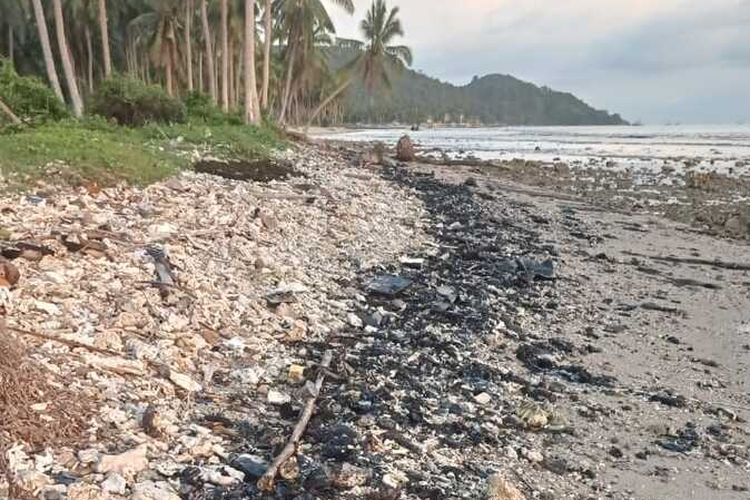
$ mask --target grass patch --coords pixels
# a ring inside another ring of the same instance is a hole
[[[79,121],[71,120],[47,123],[32,127],[0,130],[0,172],[14,185],[27,185],[43,177],[49,177],[50,172],[64,172],[63,179],[46,179],[53,181],[58,180],[75,184],[93,180],[102,185],[109,185],[121,181],[142,185],[154,182],[174,174],[181,169],[189,167],[196,152],[226,158],[250,159],[267,156],[271,150],[279,148],[283,144],[277,133],[269,127],[252,127],[231,124],[203,125],[182,124],[174,125],[148,125],[138,128],[117,126],[100,119],[88,119]]]

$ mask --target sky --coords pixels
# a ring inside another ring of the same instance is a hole
[[[673,123],[750,123],[750,0],[387,0],[389,5],[398,6],[406,34],[402,42],[412,48],[415,56],[414,69],[458,85],[466,84],[476,75],[503,73],[555,89],[573,93],[595,107],[619,113],[626,119],[650,124]],[[371,0],[354,0],[356,11],[351,17],[333,4],[329,8],[339,36],[357,38],[359,20],[363,18]]]

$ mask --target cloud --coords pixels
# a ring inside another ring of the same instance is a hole
[[[459,84],[469,81],[474,74],[505,73],[577,94],[595,106],[622,113],[625,117],[653,122],[674,121],[750,121],[750,0],[570,0],[394,0],[390,4],[399,5],[407,36],[405,42],[415,49],[415,67],[429,74]],[[347,36],[356,36],[356,26],[370,0],[355,0],[357,12],[352,19],[331,7],[340,32]]]

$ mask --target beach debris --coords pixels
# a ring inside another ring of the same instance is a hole
[[[399,294],[408,288],[413,283],[410,279],[394,275],[386,274],[382,275],[376,276],[367,281],[365,285],[368,292],[370,293],[393,297]]]
[[[411,139],[408,135],[403,135],[399,140],[396,147],[396,156],[397,160],[404,162],[413,162],[416,158],[416,154],[415,147]]]
[[[166,298],[170,293],[171,289],[177,286],[177,280],[173,271],[173,267],[169,260],[164,246],[154,244],[146,247],[145,252],[153,261],[154,265],[155,279],[153,283],[158,289],[162,298]]]
[[[95,466],[95,470],[99,473],[105,474],[114,472],[126,476],[134,474],[146,469],[149,464],[147,456],[147,445],[141,445],[137,447],[117,455],[101,455]]]
[[[313,388],[313,393],[309,396],[298,421],[285,447],[276,457],[263,475],[258,481],[257,485],[259,490],[266,492],[272,491],[274,486],[275,478],[280,468],[294,453],[306,429],[315,407],[316,402],[325,379],[325,371],[329,368],[332,361],[333,355],[331,351],[326,352],[320,364],[320,369]]]

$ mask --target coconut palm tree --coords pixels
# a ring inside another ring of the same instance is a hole
[[[106,0],[98,0],[98,18],[101,37],[103,61],[104,63],[104,70],[105,78],[110,78],[112,73],[112,67],[110,50],[107,8]]]
[[[260,103],[261,109],[265,111],[268,107],[269,103],[270,70],[271,62],[271,50],[273,38],[272,30],[273,26],[272,0],[265,0],[264,9],[264,49],[263,72],[262,80],[261,101]]]
[[[279,116],[279,123],[284,124],[286,120],[292,93],[292,83],[296,67],[298,72],[308,59],[315,46],[315,38],[323,31],[330,33],[335,33],[335,28],[322,0],[276,0],[276,7],[279,18],[279,23],[286,38],[285,58],[286,62],[286,73]],[[352,0],[331,0],[335,4],[351,14],[355,11]]]
[[[345,71],[350,74],[337,89],[316,108],[309,120],[307,126],[313,122],[324,108],[349,87],[357,76],[361,78],[368,92],[372,93],[378,87],[382,85],[390,87],[389,69],[394,68],[399,69],[412,64],[412,52],[408,47],[401,45],[390,45],[393,40],[404,35],[402,24],[398,18],[399,8],[394,6],[389,12],[384,0],[375,0],[360,25],[360,30],[365,40],[364,44],[360,41],[340,39],[338,44],[343,48],[354,50],[357,54],[353,61],[346,66]]]
[[[229,57],[229,40],[228,17],[228,0],[220,0],[220,21],[221,51],[222,72],[221,77],[221,101],[223,112],[229,112],[229,66],[230,62]]]
[[[130,31],[142,35],[148,36],[148,49],[151,62],[157,67],[164,70],[166,92],[171,96],[175,96],[175,76],[179,69],[180,62],[177,39],[179,28],[180,0],[149,0],[150,11],[143,13],[131,21],[129,25]]]
[[[193,91],[193,79],[192,56],[192,33],[191,35],[192,22],[194,14],[194,9],[193,0],[186,0],[185,7],[184,39],[187,76],[186,75],[188,89],[189,93]]]
[[[208,81],[209,93],[214,103],[217,103],[217,90],[216,75],[214,63],[214,56],[211,32],[208,16],[207,0],[201,0],[201,9],[202,35],[204,40],[206,67],[206,71],[208,75]]]
[[[245,90],[245,119],[246,123],[256,125],[260,123],[260,113],[258,107],[258,102],[257,85],[255,71],[255,0],[245,0],[245,24],[244,47]]]
[[[78,88],[72,56],[67,41],[65,30],[65,21],[64,19],[61,0],[53,0],[53,12],[55,21],[59,53],[62,61],[65,78],[73,109],[74,116],[81,117],[83,113],[83,103]]]
[[[32,0],[32,4],[44,58],[48,78],[55,94],[64,103],[64,98],[58,77],[53,56],[43,8],[40,0]]]

